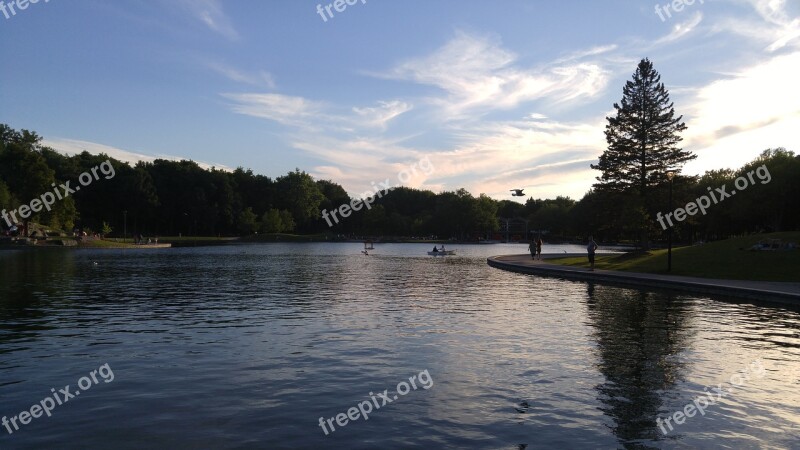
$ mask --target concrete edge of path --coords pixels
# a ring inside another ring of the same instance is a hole
[[[529,255],[509,255],[488,257],[487,262],[489,266],[500,269],[519,273],[562,278],[580,281],[591,281],[633,286],[671,289],[703,294],[717,295],[800,306],[800,283],[707,279],[693,277],[600,270],[591,271],[586,268],[558,265],[541,261],[531,260]],[[564,254],[542,256],[549,258],[587,255]]]

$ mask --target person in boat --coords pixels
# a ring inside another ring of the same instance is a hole
[[[432,251],[432,252],[437,253],[438,253],[439,250],[438,249],[435,245]]]

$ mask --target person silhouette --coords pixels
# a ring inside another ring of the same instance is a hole
[[[587,246],[588,258],[590,265],[590,270],[594,272],[595,258],[595,251],[597,250],[598,246],[593,239],[593,236],[589,236],[589,243]]]

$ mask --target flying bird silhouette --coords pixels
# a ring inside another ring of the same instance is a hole
[[[523,194],[524,189],[512,189],[509,191],[513,192],[512,195],[513,196],[524,196],[524,192]]]

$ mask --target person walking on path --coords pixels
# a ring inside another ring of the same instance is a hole
[[[530,251],[531,255],[531,259],[535,260],[536,256],[537,250],[536,242],[533,240],[531,240],[529,244],[529,246],[528,250]]]
[[[540,261],[542,258],[542,248],[543,242],[540,235],[536,240],[536,253]]]
[[[590,270],[594,272],[595,256],[595,252],[598,246],[594,241],[592,236],[589,236],[589,243],[587,246],[588,258],[590,265]]]

